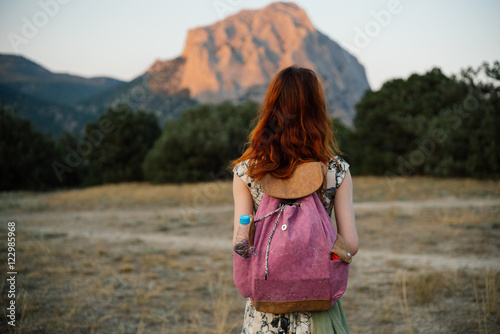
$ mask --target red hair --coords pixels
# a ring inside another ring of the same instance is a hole
[[[289,177],[298,165],[305,162],[320,161],[326,163],[337,154],[338,150],[326,109],[322,88],[316,75],[312,70],[295,66],[291,66],[280,71],[273,79],[268,88],[257,118],[257,124],[251,133],[247,148],[240,158],[232,162],[232,167],[245,160],[250,159],[247,174],[250,178],[259,179],[267,173],[271,173],[275,177],[284,178]]]

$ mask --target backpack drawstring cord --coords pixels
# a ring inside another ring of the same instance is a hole
[[[284,203],[280,203],[278,208],[272,212],[254,221],[255,223],[274,214],[279,211],[279,213],[274,225],[274,226],[269,238],[266,250],[265,265],[265,280],[267,280],[268,274],[268,260],[271,241],[274,234],[280,217],[286,206],[288,206],[297,205],[298,207],[302,206],[300,202],[282,202]]]

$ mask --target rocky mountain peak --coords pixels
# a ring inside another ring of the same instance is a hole
[[[292,2],[277,2],[257,10],[243,10],[214,24],[189,30],[183,53],[180,57],[170,61],[158,61],[147,71],[151,75],[150,86],[156,94],[174,94],[188,91],[190,97],[202,102],[217,103],[224,100],[239,101],[250,99],[261,102],[268,85],[275,74],[282,68],[295,64],[313,69],[318,73],[323,85],[328,106],[332,115],[340,118],[347,124],[351,124],[354,113],[354,105],[369,87],[363,67],[355,58],[326,36],[315,29],[305,11]]]

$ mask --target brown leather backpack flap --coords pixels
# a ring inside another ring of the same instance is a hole
[[[290,177],[283,179],[275,177],[270,174],[266,174],[261,180],[262,191],[267,194],[273,197],[283,199],[292,199],[301,198],[311,194],[318,190],[323,185],[323,171],[320,162],[311,162],[307,163],[304,163],[298,166]]]
[[[337,234],[337,238],[330,252],[330,254],[334,254],[338,255],[341,260],[346,263],[351,263],[352,259],[352,255],[351,255],[349,246],[343,237],[339,234]]]

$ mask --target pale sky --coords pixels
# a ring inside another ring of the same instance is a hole
[[[262,8],[273,1],[262,0],[144,0],[140,1],[118,0],[0,0],[0,53],[20,54],[55,72],[64,72],[87,77],[108,76],[127,81],[141,74],[157,59],[168,60],[181,55],[188,29],[211,24],[242,9]],[[296,0],[296,4],[305,9],[315,27],[355,55],[365,67],[372,89],[378,89],[384,81],[397,77],[405,78],[412,73],[422,73],[434,67],[439,67],[447,74],[459,73],[460,69],[469,66],[478,66],[484,61],[500,60],[500,0],[374,0],[342,1]]]

